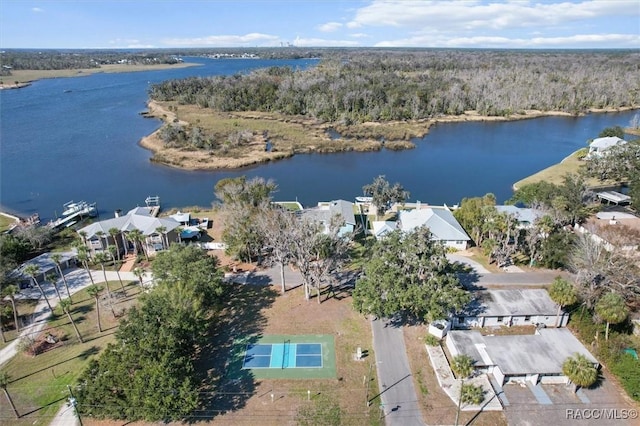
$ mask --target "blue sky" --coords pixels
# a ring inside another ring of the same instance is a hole
[[[640,0],[565,0],[561,1],[513,0],[496,1],[490,0],[371,0],[353,1],[331,0],[179,0],[39,0],[0,0],[0,48],[79,48],[268,47],[288,45],[303,47],[330,46],[501,48],[640,48]]]

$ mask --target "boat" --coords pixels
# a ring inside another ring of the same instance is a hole
[[[64,226],[71,226],[84,218],[97,216],[98,212],[96,205],[96,203],[88,203],[84,201],[77,202],[71,201],[63,204],[63,212],[61,217],[53,221],[49,222],[48,226],[54,229]]]
[[[371,203],[373,199],[372,197],[363,196],[359,196],[355,198],[356,201],[360,203]]]

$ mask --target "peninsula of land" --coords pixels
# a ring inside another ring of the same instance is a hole
[[[159,70],[175,68],[182,68],[196,66],[200,64],[194,63],[181,62],[172,64],[167,63],[155,64],[108,64],[95,68],[65,69],[19,70],[12,70],[11,75],[5,75],[0,78],[0,90],[13,89],[17,89],[29,86],[34,81],[50,78],[77,77],[85,76],[98,73],[118,73]]]
[[[528,110],[507,116],[484,116],[475,111],[466,111],[460,115],[444,115],[433,118],[409,121],[367,122],[347,125],[336,123],[325,122],[302,116],[289,116],[277,113],[255,112],[221,112],[192,105],[182,105],[174,101],[160,101],[150,100],[144,116],[163,120],[163,127],[140,140],[141,146],[153,152],[151,161],[168,166],[188,170],[209,170],[232,169],[288,158],[300,153],[325,153],[358,151],[362,152],[386,149],[396,150],[411,149],[416,146],[410,139],[425,137],[432,125],[440,123],[479,121],[508,121],[537,118],[547,116],[572,116],[573,114],[557,111]],[[640,106],[600,109],[589,109],[587,113],[616,112],[640,108]],[[198,149],[192,145],[192,134],[195,127],[198,134],[207,135]],[[176,138],[163,137],[169,128],[182,133],[183,143],[176,143]]]

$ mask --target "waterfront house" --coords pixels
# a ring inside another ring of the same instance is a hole
[[[328,202],[321,202],[315,207],[302,210],[302,216],[322,225],[325,228],[323,232],[328,233],[332,218],[340,216],[340,228],[338,232],[339,237],[345,235],[354,231],[356,227],[356,222],[354,212],[354,204],[344,200],[336,200]]]
[[[120,251],[127,253],[132,245],[126,236],[133,230],[139,230],[143,236],[144,249],[149,253],[162,250],[171,242],[179,240],[177,230],[180,226],[179,222],[172,218],[159,218],[152,215],[153,207],[136,207],[123,216],[116,215],[116,217],[93,223],[77,231],[83,238],[92,255],[98,252],[105,251],[112,245],[119,247]],[[119,235],[114,236],[110,235],[110,229],[118,229]]]
[[[603,137],[594,139],[589,145],[589,150],[586,158],[602,157],[600,156],[605,155],[606,151],[607,151],[615,146],[624,144],[628,143],[626,141],[620,138],[615,136],[609,137]]]
[[[544,212],[540,210],[533,209],[529,208],[523,208],[517,207],[513,205],[496,205],[495,208],[500,213],[505,213],[512,216],[517,220],[519,229],[527,229],[531,228],[534,224],[536,220],[544,216]]]
[[[372,221],[371,224],[372,228],[372,232],[376,239],[380,239],[389,233],[395,231],[397,228],[397,222],[393,221]]]
[[[545,327],[554,327],[557,321],[559,327],[566,326],[570,315],[561,309],[558,317],[558,306],[549,296],[545,289],[493,289],[484,291],[478,291],[474,293],[474,298],[470,304],[452,318],[452,329],[465,329],[475,327],[491,327],[533,325]]]
[[[446,246],[459,250],[466,250],[471,239],[460,225],[448,208],[436,206],[430,206],[426,208],[417,208],[413,210],[401,210],[398,215],[398,228],[404,232],[410,232],[419,227],[424,226],[428,227],[432,235],[432,239],[440,242]]]

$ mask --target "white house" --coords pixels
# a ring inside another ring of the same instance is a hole
[[[544,216],[544,212],[540,210],[533,209],[529,208],[522,208],[512,205],[496,205],[495,208],[500,213],[504,213],[508,214],[512,216],[516,219],[518,223],[518,227],[522,229],[527,229],[532,227],[536,220]]]
[[[609,137],[603,137],[594,139],[589,145],[589,150],[587,158],[599,157],[605,154],[605,152],[615,146],[624,144],[628,143],[626,141],[620,138],[615,136]]]
[[[459,250],[465,250],[468,246],[470,238],[452,214],[451,211],[444,207],[429,206],[431,207],[411,210],[400,210],[398,217],[398,228],[405,232],[410,232],[419,227],[424,226],[428,227],[432,235],[433,240],[442,242],[446,247],[450,247]]]
[[[476,291],[474,300],[462,311],[457,313],[452,319],[452,327],[456,329],[465,329],[475,327],[488,327],[534,325],[549,327],[554,327],[557,320],[559,328],[567,325],[569,314],[561,310],[558,318],[558,305],[552,301],[545,289],[492,289],[484,291]]]
[[[397,222],[393,221],[372,221],[371,223],[372,229],[372,233],[376,239],[380,239],[389,233],[395,231],[397,228]]]
[[[461,330],[453,330],[448,333],[446,339],[447,348],[453,357],[462,354],[469,355],[475,362],[475,367],[482,371],[492,375],[500,385],[511,382],[529,383],[533,385],[538,383],[549,384],[559,384],[568,383],[568,378],[562,373],[562,365],[566,359],[577,354],[583,354],[598,369],[599,363],[574,335],[565,327],[555,329],[539,329],[532,335],[482,335],[479,331]]]

